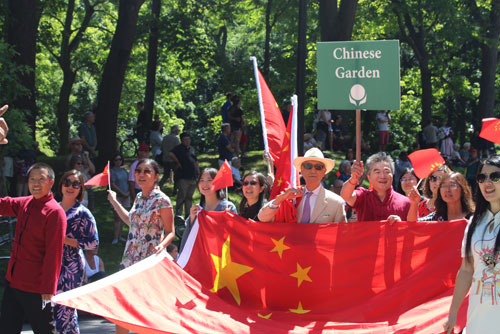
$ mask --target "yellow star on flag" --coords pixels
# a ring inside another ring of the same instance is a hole
[[[304,314],[309,312],[312,310],[307,310],[303,309],[301,302],[299,301],[298,305],[296,309],[289,309],[290,312],[300,314]]]
[[[278,188],[279,187],[283,181],[281,177],[280,178],[277,183]]]
[[[270,318],[272,314],[273,313],[266,314],[268,315],[263,315],[260,313],[258,313],[258,317],[265,319],[270,319]]]
[[[247,266],[233,262],[232,261],[230,251],[230,236],[228,236],[222,247],[221,257],[211,254],[212,259],[214,263],[216,271],[217,271],[213,287],[210,291],[214,293],[221,289],[227,287],[239,306],[241,303],[238,286],[236,280],[253,269],[252,267]]]
[[[497,131],[499,131],[500,129],[500,121],[497,121],[495,124],[494,130]]]
[[[290,249],[290,247],[284,244],[284,241],[285,237],[282,237],[279,241],[272,238],[271,239],[275,246],[270,252],[278,252],[278,253],[281,260],[282,258],[283,251]]]
[[[285,148],[282,149],[282,152],[285,152],[289,150],[289,145],[286,145]]]
[[[308,275],[308,273],[311,268],[311,266],[310,266],[306,268],[302,268],[298,262],[297,265],[297,272],[289,275],[298,279],[298,286],[299,288],[301,284],[305,279],[305,281],[312,282],[312,281]]]

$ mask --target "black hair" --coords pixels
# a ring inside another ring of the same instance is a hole
[[[472,241],[472,237],[478,224],[480,223],[481,219],[490,206],[489,202],[484,198],[481,191],[477,191],[476,208],[475,213],[470,223],[466,238],[465,253],[467,262],[472,255],[471,245]],[[489,165],[494,166],[500,168],[500,156],[494,155],[481,162],[477,170],[477,174],[481,173],[482,169],[485,165]],[[500,249],[500,233],[498,233],[495,240],[494,249],[494,258],[496,258],[498,253]]]
[[[109,165],[114,166],[114,162],[117,157],[121,157],[121,162],[120,166],[123,166],[124,162],[124,160],[123,156],[120,152],[116,152],[113,156],[112,158],[112,162],[109,163],[111,164]]]
[[[204,173],[208,173],[211,177],[213,180],[217,174],[217,169],[213,168],[205,168],[200,174],[200,175],[197,181],[197,185],[199,185],[201,178],[202,177]],[[222,188],[220,189],[215,191],[216,195],[219,200],[221,200],[225,198],[225,194],[223,189]],[[205,201],[205,197],[202,193],[200,199],[200,205],[204,207]]]
[[[261,192],[259,193],[259,197],[257,203],[259,207],[262,207],[268,188],[268,187],[265,176],[262,174],[254,170],[250,170],[247,174],[245,174],[241,180],[244,181],[246,177],[251,176],[256,176],[259,182],[259,187],[265,186],[265,189]],[[239,207],[238,211],[243,212],[247,204],[247,200],[245,196],[243,194]]]
[[[406,196],[406,195],[402,188],[401,181],[404,175],[409,173],[416,177],[418,183],[419,178],[416,175],[413,168],[408,167],[404,169],[399,178],[397,185],[397,192],[401,194]]]
[[[181,140],[185,137],[190,137],[190,135],[188,133],[184,132],[181,134],[180,135],[180,140]]]
[[[147,158],[146,159],[142,159],[137,163],[136,168],[143,164],[148,164],[152,166],[154,170],[156,175],[159,175],[160,173],[160,168],[159,164],[155,160]]]

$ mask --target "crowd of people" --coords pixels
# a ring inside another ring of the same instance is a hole
[[[122,154],[117,153],[111,158],[109,202],[115,214],[112,244],[125,243],[120,267],[125,268],[153,254],[167,250],[174,258],[183,251],[199,211],[229,211],[255,221],[272,222],[280,219],[280,208],[285,205],[295,205],[297,223],[342,223],[372,221],[385,221],[389,224],[405,221],[415,222],[444,221],[463,219],[470,220],[465,232],[462,252],[463,262],[458,275],[454,296],[445,330],[449,333],[455,324],[459,307],[470,288],[475,287],[469,298],[468,333],[491,333],[491,323],[498,321],[487,317],[496,311],[499,250],[500,246],[500,158],[495,155],[479,158],[477,149],[466,143],[461,150],[453,144],[451,127],[446,132],[427,127],[423,129],[425,147],[440,147],[447,162],[422,180],[417,177],[406,152],[401,152],[395,160],[384,150],[371,155],[365,161],[355,161],[353,147],[346,147],[351,138],[343,133],[340,114],[333,117],[322,110],[318,123],[326,123],[316,129],[322,133],[317,139],[331,148],[345,149],[346,157],[335,169],[335,161],[324,156],[324,144],[310,146],[303,156],[295,158],[292,163],[301,175],[301,186],[283,191],[274,198],[269,198],[274,176],[272,168],[265,175],[251,168],[246,172],[241,169],[241,158],[245,156],[243,141],[245,126],[239,98],[229,93],[222,109],[223,121],[218,139],[218,166],[227,161],[231,163],[235,186],[232,191],[241,191],[241,203],[231,203],[222,189],[214,190],[212,183],[217,172],[215,168],[200,169],[197,156],[188,133],[179,133],[179,126],[171,126],[169,135],[161,136],[162,125],[154,122],[149,144],[139,144],[137,157],[126,171]],[[70,152],[66,160],[66,170],[56,187],[62,202],[56,202],[52,193],[55,177],[54,169],[43,163],[34,163],[25,171],[30,196],[0,198],[0,215],[18,217],[14,246],[9,264],[0,320],[0,327],[8,333],[18,333],[26,315],[35,331],[42,333],[51,331],[53,322],[58,333],[79,333],[76,309],[50,304],[50,298],[55,294],[81,286],[85,281],[92,282],[105,276],[104,263],[97,253],[99,242],[96,221],[92,213],[93,192],[83,184],[95,173],[94,163],[96,142],[93,113],[87,113],[78,136],[72,137],[69,143]],[[387,111],[376,117],[381,124],[379,129],[380,147],[385,148],[388,143],[387,125],[392,121]],[[172,243],[175,237],[174,216],[183,216],[185,228],[178,247]],[[176,208],[162,189],[167,182],[172,185]],[[4,143],[8,128],[0,117],[0,143]],[[193,205],[193,195],[196,190],[201,194],[200,202]],[[123,223],[128,226],[127,238],[122,238]],[[129,333],[126,329],[117,326],[116,333]],[[332,171],[336,171],[334,179],[327,177]]]

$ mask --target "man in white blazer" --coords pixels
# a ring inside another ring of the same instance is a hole
[[[293,162],[296,169],[299,170],[305,181],[305,186],[303,190],[293,188],[283,192],[274,199],[266,204],[260,211],[258,217],[261,222],[272,222],[281,203],[286,200],[291,200],[295,198],[302,197],[301,201],[297,208],[297,222],[302,223],[314,223],[345,222],[346,218],[344,206],[345,202],[340,196],[324,188],[321,183],[324,176],[334,168],[335,160],[325,158],[322,152],[317,148],[312,148],[305,153],[304,157],[297,157]]]

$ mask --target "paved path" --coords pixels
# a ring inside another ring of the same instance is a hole
[[[79,325],[81,334],[97,334],[108,333],[112,334],[115,333],[115,325],[105,319],[101,318],[84,316],[85,317],[79,317]],[[22,334],[34,334],[29,324],[24,324]]]

